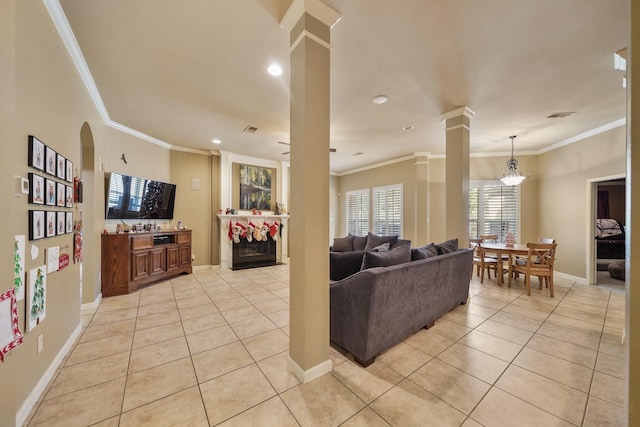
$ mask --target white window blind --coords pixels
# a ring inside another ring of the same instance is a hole
[[[390,185],[392,186],[379,187],[373,188],[373,232],[378,235],[401,235],[402,227],[402,185]]]
[[[511,231],[515,238],[519,239],[519,218],[518,214],[519,196],[519,186],[508,186],[492,181],[488,182],[471,182],[469,190],[469,238],[478,238],[482,235],[498,235],[499,242],[504,242],[507,232]]]
[[[366,236],[369,230],[369,189],[348,191],[346,195],[346,207],[347,231],[349,234],[361,236]]]

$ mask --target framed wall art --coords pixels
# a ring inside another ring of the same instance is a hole
[[[66,212],[60,211],[58,212],[57,213],[57,235],[62,235],[66,233]]]
[[[53,179],[45,178],[45,186],[46,190],[45,195],[45,201],[46,205],[52,206],[56,206],[57,187],[57,183]]]
[[[242,210],[249,210],[253,209],[264,210],[271,210],[272,188],[273,181],[275,178],[275,170],[271,168],[247,165],[243,164],[239,166],[239,175],[240,191],[239,208]]]
[[[46,146],[45,151],[46,155],[45,156],[45,172],[52,176],[56,176],[56,156],[57,154],[55,150],[48,146]]]
[[[26,317],[27,315],[27,330],[30,331],[42,321],[43,321],[46,316],[46,265],[42,265],[33,269],[29,273],[28,301]]]
[[[38,204],[44,204],[45,192],[45,181],[44,177],[34,173],[28,173],[29,187],[29,195],[28,199],[29,203]]]
[[[60,207],[65,207],[66,205],[66,185],[62,183],[58,182],[57,185],[57,194],[56,205]]]
[[[52,237],[56,236],[56,212],[54,211],[46,211],[46,231],[45,236],[48,237]]]
[[[66,158],[62,155],[59,153],[57,153],[57,159],[56,176],[61,179],[65,180],[66,168]]]
[[[44,171],[45,159],[45,144],[38,140],[35,136],[29,135],[28,140],[28,166],[32,167],[39,170]]]
[[[72,233],[73,231],[73,212],[66,212],[66,233]]]
[[[66,162],[66,170],[65,177],[67,182],[73,182],[73,162],[67,159]]]
[[[45,237],[45,212],[40,210],[29,210],[29,240],[36,240],[41,239]]]
[[[67,185],[66,188],[66,196],[65,205],[68,209],[73,207],[73,200],[74,194],[73,187]]]

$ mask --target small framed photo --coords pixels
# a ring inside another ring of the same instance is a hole
[[[45,236],[48,237],[52,237],[56,236],[56,212],[54,211],[46,211],[46,231]]]
[[[57,185],[57,194],[56,205],[59,207],[65,207],[66,205],[66,185],[62,183],[58,182]]]
[[[66,158],[62,155],[58,153],[57,154],[57,165],[56,172],[57,172],[56,176],[61,179],[65,180],[66,168]]]
[[[66,212],[66,233],[72,233],[73,231],[73,212]]]
[[[29,210],[29,240],[36,240],[41,239],[45,237],[45,212],[38,210]]]
[[[41,176],[34,173],[28,173],[29,187],[30,190],[29,195],[29,203],[38,204],[44,204],[45,196],[45,179]]]
[[[52,206],[56,206],[57,184],[53,179],[45,178],[45,189],[46,187],[45,196],[45,201],[46,205]]]
[[[39,170],[44,171],[45,159],[45,144],[32,135],[29,135],[28,140],[28,166],[35,168]]]
[[[48,146],[45,146],[45,172],[53,176],[56,176],[56,156],[57,154],[55,150]]]
[[[57,235],[62,235],[66,233],[66,212],[62,211],[58,211],[60,212],[57,212]]]
[[[67,159],[66,162],[66,181],[69,182],[73,182],[73,162]]]
[[[65,205],[68,209],[73,207],[73,198],[74,194],[72,186],[67,185],[66,188],[66,194]]]

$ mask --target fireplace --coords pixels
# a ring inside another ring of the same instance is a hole
[[[235,270],[243,269],[276,265],[276,243],[269,235],[266,241],[258,241],[254,240],[250,242],[241,238],[239,243],[233,243],[232,260],[232,269]]]

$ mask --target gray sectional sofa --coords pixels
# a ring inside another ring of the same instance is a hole
[[[473,251],[469,249],[454,250],[449,240],[449,246],[428,245],[424,247],[409,250],[396,248],[395,252],[408,252],[410,257],[403,262],[385,266],[374,266],[385,264],[380,254],[366,252],[360,257],[363,269],[330,284],[330,338],[334,343],[353,354],[355,360],[365,367],[375,361],[376,356],[422,328],[429,328],[439,318],[457,306],[467,301],[472,270]],[[368,268],[367,258],[374,258],[373,267]],[[398,254],[381,252],[386,256],[398,258]],[[352,262],[357,263],[358,256],[353,256]],[[438,255],[433,254],[436,247]]]

